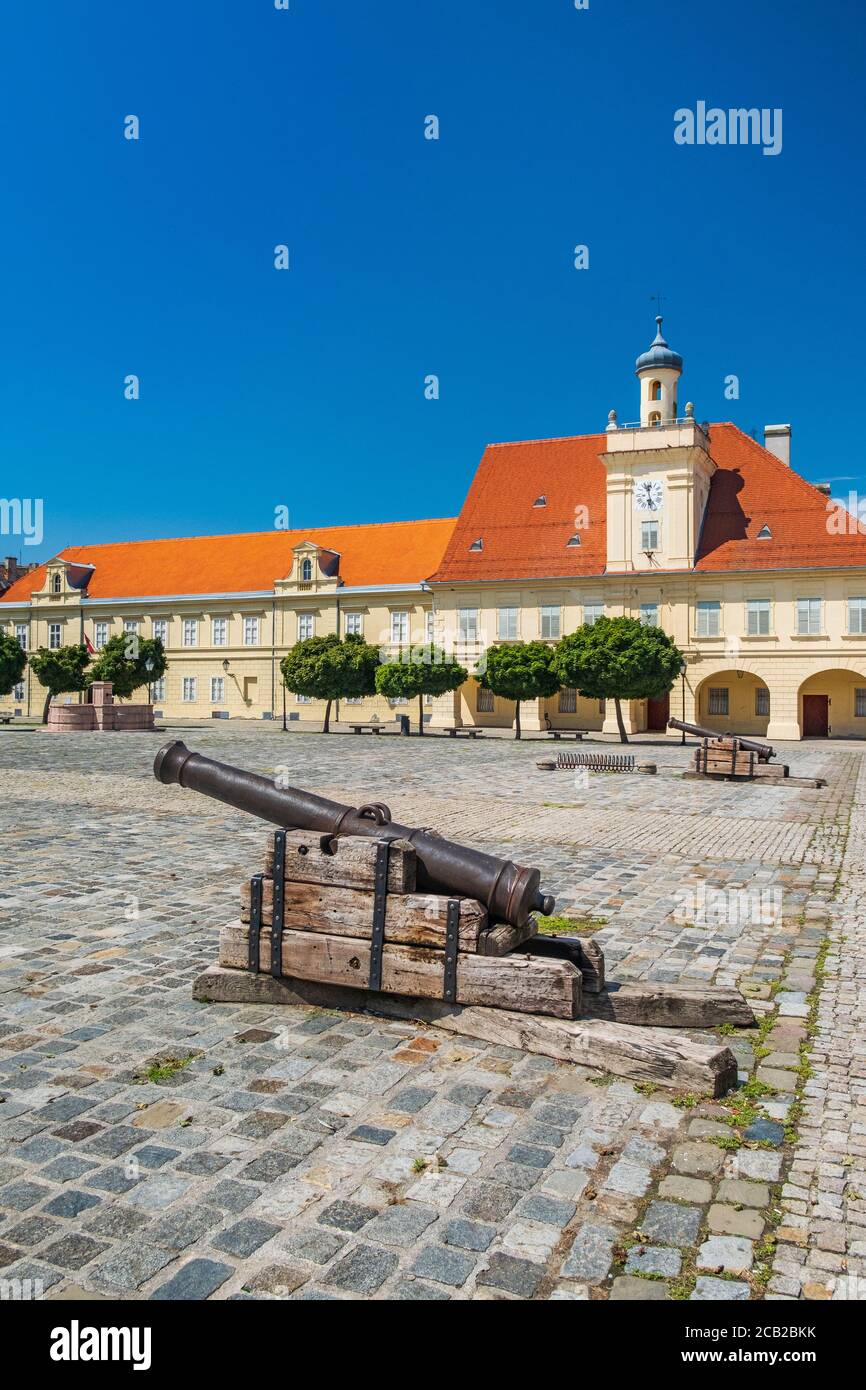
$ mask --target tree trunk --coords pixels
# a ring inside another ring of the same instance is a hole
[[[48,714],[53,692],[48,691],[44,704],[42,720],[42,724],[46,725],[48,721]]]
[[[330,718],[332,703],[332,699],[327,699],[323,727],[323,733],[330,733]]]
[[[621,707],[621,703],[619,697],[615,697],[614,701],[616,713],[617,722],[620,735],[620,739],[622,743],[628,743],[628,738],[624,724]]]
[[[515,739],[520,740],[521,736],[520,707],[520,700],[516,701],[515,716]]]
[[[419,693],[418,699],[419,701],[419,735],[424,736],[423,717],[423,693]]]

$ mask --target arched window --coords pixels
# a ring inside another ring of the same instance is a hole
[[[660,427],[661,423],[661,417],[660,412],[652,412],[649,417],[649,425],[652,427]]]
[[[300,576],[301,582],[311,582],[313,574],[312,562],[309,557],[302,558],[300,569]]]
[[[62,590],[62,581],[60,573],[55,573],[52,578],[52,593],[60,593]]]
[[[657,380],[650,383],[650,393],[649,398],[654,401],[662,399],[662,387],[660,381]]]

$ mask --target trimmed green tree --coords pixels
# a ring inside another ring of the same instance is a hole
[[[41,647],[30,655],[29,662],[31,669],[47,692],[43,712],[42,723],[46,725],[51,698],[56,695],[84,690],[88,684],[86,672],[90,657],[85,644],[76,644],[53,649]]]
[[[0,696],[9,694],[21,680],[27,663],[26,654],[15,637],[6,633],[0,633]]]
[[[515,739],[521,739],[520,705],[522,701],[552,696],[561,688],[561,682],[552,669],[553,647],[541,641],[510,643],[491,647],[486,654],[486,670],[479,677],[480,685],[497,695],[515,702]]]
[[[670,691],[681,668],[683,656],[671,638],[659,627],[645,625],[632,617],[600,618],[559,641],[553,657],[553,668],[562,686],[572,687],[590,699],[614,699],[621,742],[628,742],[621,709],[621,700],[658,698]]]
[[[114,696],[121,699],[129,698],[135,690],[158,680],[165,674],[168,664],[162,641],[157,638],[139,638],[136,633],[124,632],[108,639],[95,658],[87,674],[87,685],[97,681],[112,682]]]
[[[293,693],[326,701],[323,732],[329,733],[331,709],[334,700],[346,698],[362,698],[376,693],[375,673],[379,663],[379,649],[365,642],[359,635],[349,634],[342,639],[334,633],[326,636],[304,639],[293,646],[279,664],[285,687]]]
[[[468,671],[434,644],[422,644],[401,649],[398,659],[380,665],[375,673],[376,691],[390,699],[418,699],[419,734],[424,735],[423,700],[425,695],[437,696],[458,688],[468,679]]]

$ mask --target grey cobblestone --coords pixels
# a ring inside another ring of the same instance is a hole
[[[0,901],[5,987],[0,1024],[0,1240],[13,1256],[4,1274],[130,1298],[538,1298],[661,1298],[680,1254],[693,1258],[710,1208],[762,1215],[785,1181],[772,1297],[844,1296],[843,1280],[866,1253],[866,1145],[857,1109],[864,1093],[854,1047],[866,952],[863,750],[842,745],[785,749],[791,768],[830,776],[822,792],[686,783],[671,775],[686,755],[662,741],[659,778],[593,778],[581,793],[557,782],[564,805],[550,805],[550,776],[536,771],[537,745],[490,739],[467,753],[447,740],[387,742],[387,768],[370,741],[298,737],[291,747],[299,781],[337,799],[356,801],[385,786],[395,815],[541,867],[563,911],[608,919],[599,936],[612,978],[740,983],[764,1010],[777,983],[782,1009],[760,1064],[776,1090],[762,1110],[782,1130],[804,1030],[804,1009],[835,885],[855,778],[860,775],[805,1101],[796,1156],[745,1146],[733,1154],[712,1144],[722,1117],[712,1107],[692,1113],[620,1081],[597,1087],[583,1069],[373,1017],[192,1002],[190,983],[215,954],[215,928],[237,913],[237,886],[260,862],[267,832],[225,807],[156,786],[149,767],[161,736],[50,737],[38,734],[0,740],[0,774],[13,790],[2,808],[11,845]],[[780,924],[679,922],[678,894],[764,886],[783,893]],[[751,1267],[752,1241],[723,1233],[703,1241],[695,1297],[742,1297],[748,1276],[719,1279],[718,1268]],[[191,746],[268,774],[282,756],[270,730],[192,730]],[[195,1058],[172,1078],[152,1085],[143,1070],[164,1055]],[[50,847],[41,834],[47,807],[76,809],[57,818]],[[755,1061],[747,1039],[731,1038],[744,1073]],[[644,1245],[622,1254],[639,1220]],[[124,917],[129,891],[138,898],[138,918]],[[57,892],[45,899],[39,885],[49,876]],[[103,849],[94,878],[93,838]]]

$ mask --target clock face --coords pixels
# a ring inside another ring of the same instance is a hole
[[[663,500],[663,488],[661,482],[648,479],[643,479],[636,482],[634,492],[635,507],[639,511],[655,511],[661,508]]]

